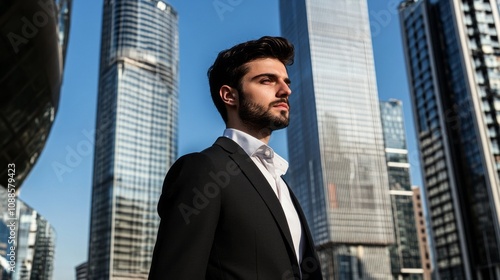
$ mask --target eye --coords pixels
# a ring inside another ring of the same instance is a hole
[[[264,78],[259,81],[263,84],[268,84],[273,82],[273,80],[269,78]]]

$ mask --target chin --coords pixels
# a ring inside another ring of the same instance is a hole
[[[283,129],[287,127],[288,127],[289,123],[289,119],[288,118],[286,119],[278,119],[273,121],[272,124],[271,130],[278,130]]]

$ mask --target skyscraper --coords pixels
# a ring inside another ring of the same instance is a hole
[[[75,279],[78,280],[88,280],[88,269],[87,262],[84,262],[75,267]]]
[[[161,192],[162,183],[167,170],[176,158],[177,148],[178,76],[178,15],[171,6],[162,1],[138,0],[104,0],[96,129],[88,267],[88,279],[147,279],[159,221],[156,211],[157,202]]]
[[[424,210],[422,197],[420,187],[416,186],[412,186],[413,198],[413,203],[419,243],[419,248],[421,259],[423,271],[424,280],[431,280],[432,266],[432,262],[430,256],[429,245],[429,241],[427,231],[427,226],[426,217],[424,214]]]
[[[395,244],[390,247],[391,261],[391,268],[394,279],[423,279],[423,272],[420,254],[413,202],[413,192],[411,188],[410,175],[408,159],[408,152],[406,144],[406,136],[404,126],[404,119],[402,101],[392,99],[392,100],[380,102],[380,108],[382,124],[389,181],[389,190],[393,213]]]
[[[11,206],[6,199],[0,200],[0,280],[41,279],[52,279],[54,264],[56,236],[55,230],[44,217],[20,199],[15,200],[14,216],[10,215]],[[0,187],[0,197],[8,197],[8,191]]]
[[[305,0],[291,1],[281,0],[280,5],[282,35],[292,41],[296,49],[295,63],[289,68],[289,75],[292,81],[292,93],[290,103],[292,109],[291,122],[287,131],[290,167],[288,179],[305,212],[318,248],[325,276],[330,279],[391,279],[389,247],[394,241],[391,206],[388,188],[388,181],[376,83],[367,2],[363,1]]]
[[[400,15],[416,132],[418,136],[425,195],[428,203],[436,266],[440,279],[500,279],[500,229],[499,225],[500,201],[500,146],[500,45],[498,35],[500,31],[500,20],[496,0],[475,1],[463,0],[404,1],[400,7]]]

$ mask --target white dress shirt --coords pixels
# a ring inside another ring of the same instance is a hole
[[[265,177],[276,194],[280,202],[286,217],[287,221],[294,245],[297,259],[299,264],[301,263],[303,254],[304,240],[301,223],[296,210],[291,199],[289,191],[286,184],[281,176],[285,174],[288,168],[288,162],[276,153],[267,145],[263,142],[252,136],[236,129],[229,128],[224,131],[223,137],[224,136],[231,139],[237,143],[248,155],[253,161]],[[262,152],[272,157],[273,165],[274,168],[271,167],[270,172],[261,158],[256,154]],[[276,174],[272,174],[273,168]]]

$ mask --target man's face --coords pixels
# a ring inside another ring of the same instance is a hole
[[[270,58],[265,58],[261,59],[257,59],[247,63],[248,71],[242,78],[240,88],[238,88],[239,102],[238,114],[242,122],[254,129],[260,130],[265,129],[271,131],[287,127],[289,123],[289,105],[288,98],[291,93],[289,86],[290,83],[285,66],[279,60]]]

